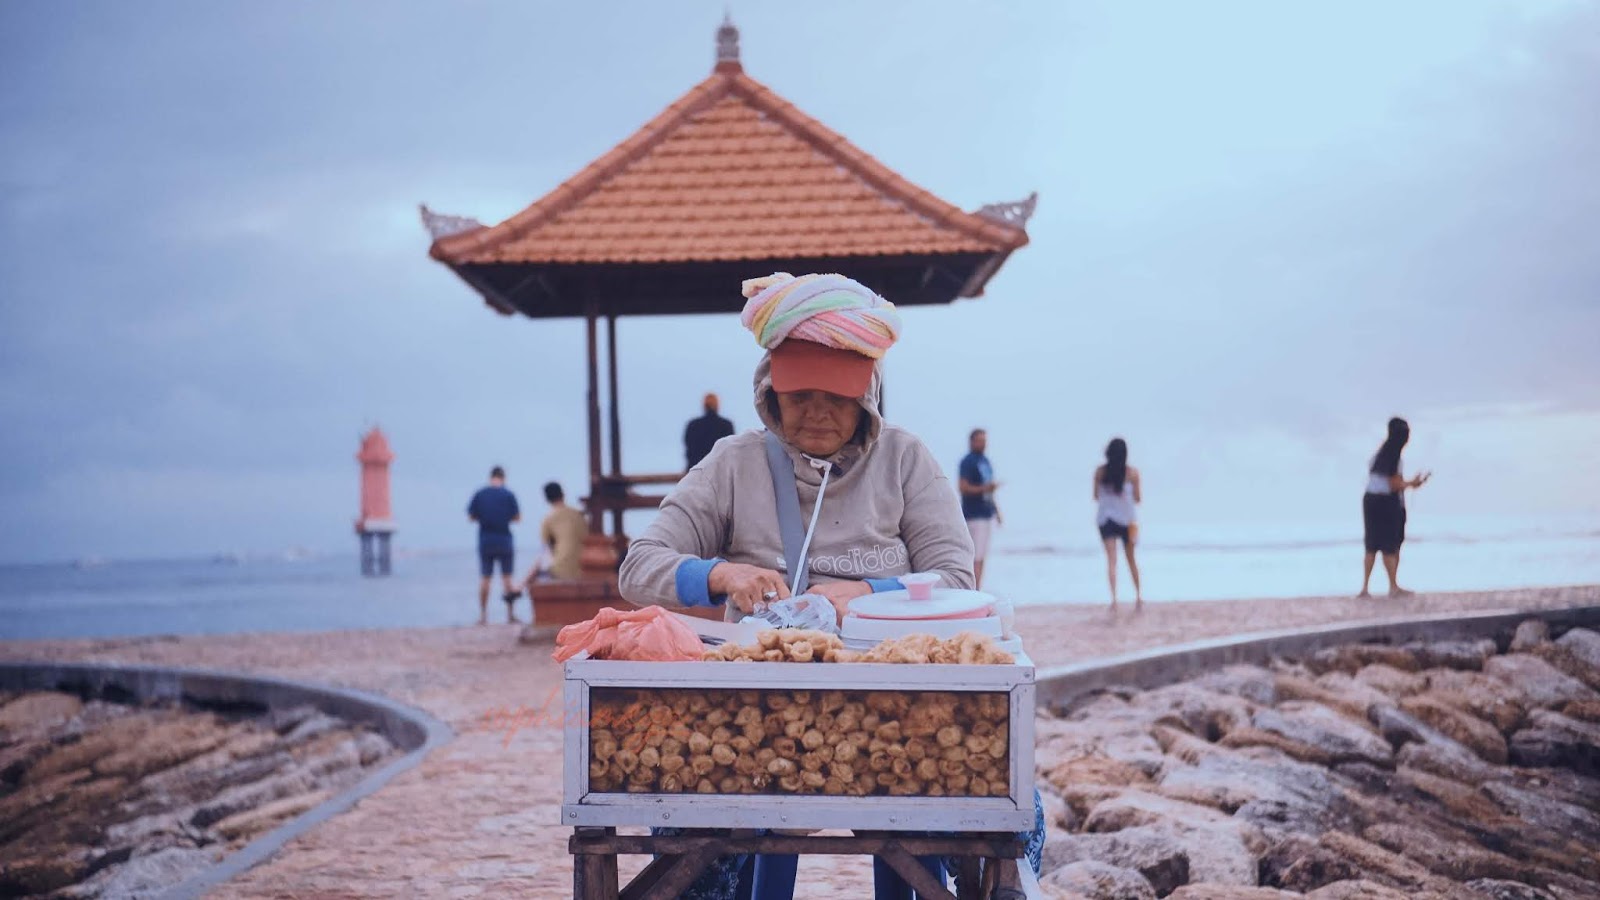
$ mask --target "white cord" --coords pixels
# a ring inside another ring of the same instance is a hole
[[[807,571],[807,558],[809,547],[815,532],[826,488],[831,474],[832,464],[826,460],[818,459],[802,454],[811,466],[822,473],[822,478],[808,528],[800,550],[796,571],[791,574],[790,588],[792,593],[800,581],[801,574]]]

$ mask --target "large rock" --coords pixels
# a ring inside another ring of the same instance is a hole
[[[1558,708],[1571,701],[1596,699],[1595,691],[1576,679],[1561,672],[1540,657],[1524,654],[1509,654],[1492,658],[1485,663],[1484,671],[1491,676],[1520,690],[1534,706],[1548,708]]]
[[[1570,630],[1552,644],[1545,645],[1537,649],[1537,654],[1567,674],[1583,682],[1593,689],[1600,689],[1600,634],[1587,629],[1577,628]]]
[[[1171,834],[1188,856],[1190,879],[1196,882],[1253,885],[1257,883],[1257,847],[1265,847],[1265,840],[1255,826],[1207,807],[1177,801],[1144,791],[1128,790],[1096,805],[1085,819],[1085,829],[1090,832],[1116,832],[1130,828],[1149,827]]]
[[[1427,674],[1429,696],[1491,723],[1503,734],[1508,734],[1517,727],[1526,715],[1529,700],[1520,690],[1499,680],[1478,672],[1434,670]]]
[[[1413,860],[1434,872],[1458,882],[1478,878],[1493,878],[1520,881],[1542,880],[1543,873],[1536,867],[1472,844],[1446,839],[1427,829],[1400,823],[1381,823],[1366,829],[1362,836],[1368,840]]]
[[[1476,641],[1440,641],[1409,644],[1404,647],[1414,654],[1424,669],[1441,668],[1480,671],[1486,660],[1497,654],[1497,646],[1493,640],[1483,639]]]
[[[1480,789],[1513,815],[1523,819],[1525,825],[1543,829],[1558,835],[1567,835],[1590,842],[1590,846],[1600,844],[1600,815],[1584,807],[1502,782],[1488,782]]]
[[[275,826],[286,820],[309,810],[326,800],[331,793],[324,790],[301,795],[283,798],[233,815],[215,823],[211,829],[229,841],[237,841],[250,838]]]
[[[1277,673],[1275,682],[1278,694],[1283,700],[1313,703],[1328,707],[1350,717],[1365,718],[1369,699],[1375,697],[1388,701],[1386,696],[1363,685],[1361,696],[1352,696],[1349,692],[1343,693],[1331,689],[1318,682],[1327,678],[1341,678],[1354,684],[1352,677],[1342,672],[1331,672],[1314,681],[1288,673]]]
[[[1449,738],[1466,747],[1488,762],[1499,765],[1507,761],[1507,749],[1505,739],[1494,725],[1460,710],[1462,703],[1439,691],[1429,692],[1400,700],[1401,709],[1432,727]]]
[[[1366,665],[1354,674],[1354,679],[1394,698],[1398,698],[1419,692],[1426,687],[1426,678],[1416,671],[1404,670],[1380,663]]]
[[[0,896],[11,897],[42,895],[78,882],[87,873],[90,853],[82,848],[59,846],[31,855],[0,860]]]
[[[1149,784],[1150,778],[1143,770],[1133,765],[1104,756],[1085,756],[1060,762],[1045,773],[1046,781],[1063,791],[1088,784],[1095,784],[1122,787]]]
[[[1490,900],[1560,900],[1556,896],[1531,885],[1518,882],[1495,879],[1475,879],[1467,882],[1466,887]]]
[[[1498,805],[1473,787],[1449,777],[1409,768],[1403,767],[1397,771],[1395,780],[1397,784],[1434,799],[1455,815],[1480,824],[1491,824],[1504,817]]]
[[[1510,743],[1510,754],[1513,761],[1519,766],[1566,768],[1585,776],[1600,776],[1600,725],[1576,720],[1564,715],[1546,710],[1536,710],[1530,716],[1528,726],[1514,734]]]
[[[1364,667],[1373,664],[1382,664],[1404,671],[1416,672],[1422,667],[1414,652],[1404,648],[1373,644],[1346,644],[1315,652],[1305,663],[1308,669],[1317,674],[1336,670],[1354,674]]]
[[[1583,721],[1600,723],[1600,699],[1572,701],[1564,704],[1560,711],[1569,717]]]
[[[104,869],[81,886],[85,896],[120,897],[152,897],[211,866],[217,859],[218,851],[186,847],[169,847],[144,855],[136,856],[121,864]]]
[[[1065,719],[1040,716],[1035,727],[1035,763],[1040,772],[1048,772],[1064,762],[1085,757],[1104,757],[1129,763],[1150,777],[1159,771],[1164,761],[1160,746],[1150,734],[1156,716],[1147,710],[1133,708],[1125,700],[1109,695],[1099,695]]]
[[[1358,718],[1366,717],[1374,705],[1392,703],[1392,698],[1382,690],[1350,674],[1336,671],[1323,674],[1316,679],[1316,684],[1340,699],[1327,705]]]
[[[1398,765],[1444,777],[1477,783],[1496,777],[1497,769],[1487,764],[1478,756],[1455,742],[1441,736],[1439,739],[1416,743],[1407,743],[1399,750],[1396,759]]]
[[[64,724],[80,713],[83,703],[77,696],[56,692],[27,693],[0,706],[0,737],[17,740],[29,735],[38,736]]]
[[[1207,740],[1214,741],[1232,730],[1249,724],[1254,705],[1239,697],[1209,690],[1191,683],[1180,683],[1146,692],[1129,701],[1132,707],[1147,711],[1159,722],[1165,721],[1179,724],[1192,733]]]
[[[236,814],[277,799],[308,793],[317,788],[316,779],[308,772],[300,769],[252,783],[239,785],[229,789],[197,809],[190,818],[190,823],[196,827],[204,828]]]
[[[1279,874],[1280,887],[1306,892],[1335,882],[1349,880],[1373,880],[1390,887],[1412,889],[1436,886],[1439,880],[1428,869],[1398,854],[1359,838],[1334,830],[1322,835],[1315,845],[1293,862]]]
[[[1056,830],[1067,831],[1077,831],[1079,823],[1076,813],[1064,800],[1047,785],[1042,785],[1039,794],[1044,815],[1047,832]]]
[[[1086,900],[1156,900],[1157,894],[1150,884],[1137,872],[1096,861],[1078,861],[1048,872],[1040,880],[1041,887],[1054,897],[1077,897]]]
[[[1315,748],[1325,754],[1331,762],[1362,761],[1382,766],[1392,766],[1393,750],[1364,721],[1358,722],[1317,704],[1287,702],[1274,709],[1258,709],[1252,720],[1255,728]]]
[[[1508,650],[1513,653],[1520,653],[1530,651],[1549,640],[1549,625],[1543,619],[1531,618],[1518,624]]]
[[[1194,679],[1193,683],[1211,691],[1236,696],[1258,705],[1269,706],[1277,702],[1274,673],[1260,666],[1248,665],[1231,665],[1204,674]]]
[[[1329,809],[1337,803],[1337,795],[1326,770],[1273,753],[1248,752],[1216,754],[1197,761],[1194,766],[1171,766],[1158,787],[1163,796],[1216,809],[1263,828],[1321,829],[1329,818]]]
[[[22,739],[17,743],[0,749],[0,782],[11,784],[17,783],[28,768],[52,749],[52,744],[43,737]]]
[[[165,716],[149,715],[124,717],[108,723],[73,742],[59,746],[31,766],[23,775],[22,783],[35,783],[47,780],[62,773],[86,768],[101,758],[138,745],[142,737],[157,723],[165,720]]]
[[[137,743],[96,759],[92,766],[96,773],[105,776],[121,776],[135,779],[171,767],[216,748],[225,740],[227,733],[212,716],[189,716],[160,723],[146,732]]]
[[[382,735],[369,731],[361,731],[355,739],[361,767],[369,767],[380,760],[395,753],[396,749],[392,743]]]
[[[1053,870],[1074,862],[1092,860],[1140,873],[1160,897],[1191,880],[1188,855],[1172,834],[1152,827],[1134,827],[1110,833],[1056,834],[1048,836],[1043,850],[1042,869]]]

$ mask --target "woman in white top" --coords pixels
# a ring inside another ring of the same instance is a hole
[[[1097,505],[1097,524],[1106,554],[1112,609],[1117,607],[1116,544],[1121,538],[1136,594],[1136,609],[1142,609],[1142,592],[1135,553],[1138,531],[1136,505],[1142,501],[1139,470],[1127,465],[1127,444],[1122,438],[1115,438],[1106,446],[1106,463],[1096,468],[1094,475],[1093,497]]]
[[[1369,464],[1369,477],[1363,500],[1363,510],[1365,553],[1363,582],[1359,597],[1370,598],[1369,583],[1377,555],[1382,554],[1389,583],[1390,597],[1410,596],[1412,592],[1400,587],[1397,582],[1397,573],[1407,518],[1403,495],[1405,490],[1419,488],[1429,480],[1431,473],[1423,473],[1409,481],[1402,474],[1401,453],[1409,438],[1409,424],[1403,419],[1396,417],[1389,420],[1387,437]]]

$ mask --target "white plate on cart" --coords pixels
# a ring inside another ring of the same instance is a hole
[[[869,594],[852,601],[849,606],[850,614],[864,618],[891,619],[943,619],[955,616],[968,615],[992,608],[997,601],[995,596],[979,591],[956,589],[936,589],[929,600],[911,600],[906,589]]]
[[[874,645],[884,640],[895,639],[914,634],[929,634],[942,640],[955,637],[962,633],[973,632],[999,640],[1004,632],[998,616],[964,619],[942,619],[920,620],[872,618],[848,615],[841,626],[840,636],[849,646],[859,642],[867,642]]]

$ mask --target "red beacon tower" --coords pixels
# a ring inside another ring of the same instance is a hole
[[[361,467],[360,515],[355,524],[361,547],[361,569],[364,576],[389,575],[391,571],[390,539],[396,528],[391,514],[389,480],[389,466],[394,457],[386,438],[378,428],[374,426],[363,438],[360,450],[356,457]]]

